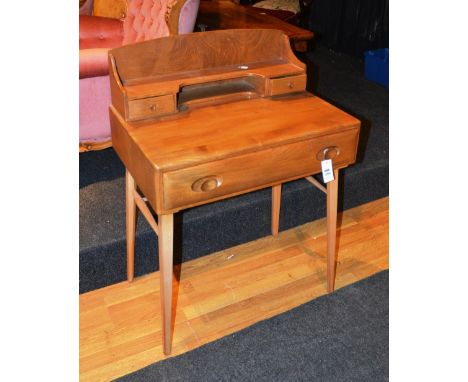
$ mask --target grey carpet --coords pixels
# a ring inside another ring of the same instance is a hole
[[[388,301],[389,271],[383,271],[375,275],[312,301],[280,315],[256,324],[243,330],[179,356],[156,363],[117,380],[123,382],[166,381],[315,381],[389,381],[388,355],[389,349],[388,322],[389,316]]]

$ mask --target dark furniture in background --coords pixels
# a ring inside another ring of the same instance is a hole
[[[300,52],[306,52],[308,48],[307,42],[312,39],[314,35],[311,31],[299,27],[288,22],[282,20],[284,15],[293,14],[290,12],[274,11],[248,6],[239,5],[227,0],[216,1],[208,0],[201,0],[200,4],[196,24],[204,30],[235,29],[275,29],[283,31],[289,38],[293,49]]]
[[[364,51],[389,47],[389,18],[388,14],[389,4],[388,0],[313,0],[310,8],[308,28],[313,31],[322,44],[335,51],[349,54],[362,59]]]

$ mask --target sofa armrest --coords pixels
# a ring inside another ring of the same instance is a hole
[[[93,77],[104,76],[109,74],[108,63],[108,52],[110,48],[97,48],[93,49],[81,49],[79,52],[79,79]]]
[[[80,4],[79,13],[81,15],[92,15],[93,9],[93,0],[80,0]]]
[[[123,38],[123,23],[121,20],[95,16],[81,15],[79,17],[79,45],[80,49],[101,48],[112,48],[121,46]]]
[[[199,7],[200,3],[200,0],[169,0],[168,3],[165,18],[167,24],[171,35],[184,34],[193,32]]]

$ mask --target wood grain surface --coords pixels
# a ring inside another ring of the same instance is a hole
[[[290,39],[293,46],[297,44],[298,51],[303,51],[307,48],[306,43],[313,38],[314,34],[310,30],[304,29],[288,23],[265,13],[260,9],[256,9],[249,6],[244,6],[236,4],[231,1],[213,1],[201,0],[197,20],[197,25],[201,24],[206,26],[211,29],[233,29],[256,28],[274,29],[283,31]]]
[[[296,228],[280,232],[277,238],[268,237],[193,260],[176,267],[173,288],[178,296],[174,314],[172,356],[180,354],[300,305],[327,293],[326,220],[322,219]],[[136,279],[131,283],[124,282],[80,295],[80,381],[108,381],[136,370],[165,358],[162,351],[159,271]],[[388,268],[388,197],[346,211],[338,216],[336,288],[340,288]]]
[[[261,188],[277,183],[311,175],[320,171],[320,163],[316,156],[326,147],[338,147],[341,151],[334,159],[335,167],[344,167],[354,162],[359,134],[360,121],[323,100],[308,93],[302,93],[273,99],[260,98],[200,108],[152,121],[127,122],[111,105],[110,116],[114,148],[157,213],[165,213]],[[222,186],[206,193],[194,192],[192,186],[197,180],[208,176],[222,176],[223,180]]]
[[[341,155],[333,161],[334,168],[343,167],[355,160],[358,133],[355,129],[343,133],[333,134],[322,137],[284,145],[251,153],[223,159],[164,173],[163,178],[164,209],[170,210],[204,201],[214,200],[227,195],[231,195],[271,185],[283,181],[303,177],[307,175],[320,172],[321,166],[315,155],[323,147],[330,145],[338,145],[341,149]],[[222,181],[219,187],[211,189],[206,192],[196,192],[191,188],[192,184],[207,175],[219,177]]]
[[[195,33],[161,38],[124,46],[109,51],[115,58],[120,78],[124,85],[140,82],[147,82],[149,78],[161,81],[174,76],[178,78],[184,73],[189,72],[188,77],[197,77],[216,68],[235,67],[242,64],[246,65],[261,62],[291,62],[302,68],[306,67],[294,55],[290,49],[288,39],[280,30],[249,29],[247,30],[227,30]]]
[[[256,97],[268,97],[273,95],[305,91],[306,82],[305,65],[297,59],[291,50],[286,35],[279,30],[226,30],[166,37],[128,45],[113,49],[109,53],[109,60],[112,106],[128,121],[151,118],[157,120],[159,115],[176,114],[180,111],[202,106],[206,104],[217,104],[234,100]],[[228,50],[224,48],[225,44],[232,45]]]
[[[270,147],[352,130],[357,131],[360,124],[359,120],[333,106],[325,101],[308,93],[295,96],[293,95],[272,100],[268,99],[255,99],[197,109],[187,113],[181,113],[175,117],[162,118],[152,123],[147,121],[143,122],[126,123],[121,116],[111,113],[112,130],[125,129],[128,135],[141,149],[159,169],[175,169],[190,165],[194,165],[237,154],[253,152]],[[315,152],[310,155],[316,156]]]

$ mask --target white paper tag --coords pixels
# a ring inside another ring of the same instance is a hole
[[[322,174],[324,183],[327,183],[334,180],[333,167],[331,158],[327,160],[325,160],[321,161]]]

